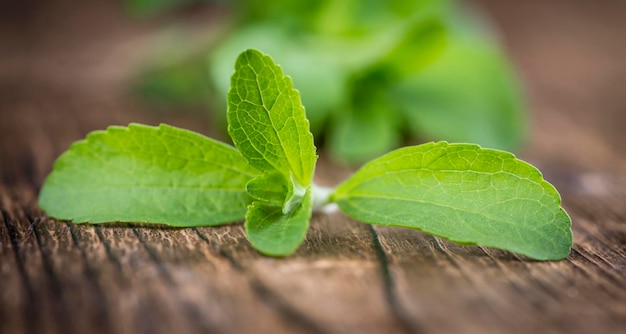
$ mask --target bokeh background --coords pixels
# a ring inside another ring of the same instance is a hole
[[[282,259],[267,258],[254,251],[245,238],[242,223],[218,227],[176,229],[123,225],[76,225],[51,219],[37,207],[37,194],[56,157],[92,130],[135,122],[151,124],[169,123],[226,140],[215,101],[203,96],[194,102],[173,103],[138,88],[148,72],[177,63],[179,55],[210,53],[224,33],[238,26],[227,1],[194,4],[154,15],[140,14],[119,1],[22,0],[0,2],[0,332],[64,333],[111,332],[148,333],[193,332],[296,332],[425,332],[438,333],[621,332],[626,325],[626,296],[623,277],[626,264],[626,153],[624,129],[626,114],[626,1],[554,0],[550,1],[480,0],[470,2],[491,25],[521,88],[525,135],[514,152],[537,166],[562,194],[563,205],[573,220],[574,246],[568,259],[555,262],[531,262],[510,253],[478,247],[461,246],[412,230],[364,225],[338,213],[314,215],[306,241],[293,256]],[[332,156],[324,139],[317,171],[318,183],[337,185],[354,167]],[[411,144],[430,138],[409,135],[404,131],[398,145]],[[207,84],[204,71],[194,72],[192,88]]]
[[[149,99],[137,88],[146,72],[168,66],[191,54],[207,58],[241,23],[237,18],[237,6],[217,1],[197,3],[154,12],[140,1],[115,2],[97,1],[78,3],[63,0],[49,1],[3,2],[0,23],[0,93],[4,100],[18,100],[27,103],[46,97],[79,103],[124,103],[148,113],[161,112],[155,117],[164,121],[197,117],[196,130],[211,131],[220,137],[219,106],[226,97],[208,94],[218,103],[207,102]],[[519,145],[501,145],[518,153],[530,152],[552,157],[557,162],[585,168],[597,167],[599,159],[593,157],[604,154],[624,154],[624,146],[619,140],[624,122],[625,97],[623,93],[626,47],[622,41],[624,4],[617,0],[594,4],[581,1],[553,1],[549,3],[482,0],[471,2],[495,29],[496,38],[514,71],[514,79],[522,82],[520,93],[523,97],[523,122],[527,122],[529,131]],[[7,124],[9,114],[20,111],[13,108],[3,108],[5,131],[15,131],[16,126]],[[412,144],[420,140],[449,138],[432,138],[428,136],[409,139]],[[195,77],[197,85],[187,90],[192,90],[205,83]],[[407,144],[406,139],[392,145]]]

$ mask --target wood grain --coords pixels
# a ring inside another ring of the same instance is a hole
[[[80,34],[72,35],[66,56],[84,60],[65,72],[69,78],[58,78],[59,70],[40,56],[57,49],[44,41],[49,37],[33,19],[25,31],[42,41],[9,57],[0,52],[0,85],[0,333],[401,333],[620,333],[626,328],[626,153],[621,145],[626,138],[613,124],[624,124],[625,102],[616,87],[625,87],[623,59],[611,54],[624,54],[624,45],[596,44],[595,57],[603,61],[600,85],[584,85],[581,80],[592,74],[583,68],[576,72],[581,57],[592,57],[582,45],[557,47],[541,38],[574,42],[573,32],[587,32],[580,38],[593,44],[594,36],[617,37],[626,27],[615,15],[624,6],[619,2],[606,2],[611,9],[591,9],[583,2],[556,1],[544,6],[512,1],[482,1],[488,11],[503,28],[511,54],[525,71],[531,100],[533,134],[523,157],[536,164],[561,192],[565,208],[573,219],[575,246],[566,261],[536,262],[507,252],[481,247],[463,247],[413,230],[363,225],[340,213],[315,213],[304,245],[292,256],[280,259],[265,257],[254,251],[244,237],[242,223],[221,227],[180,229],[136,224],[75,225],[50,219],[36,205],[37,193],[55,158],[72,143],[90,131],[111,125],[138,122],[155,125],[164,122],[208,134],[213,127],[205,113],[155,112],[127,97],[125,80],[92,69],[88,52],[101,52],[101,46],[77,55],[72,52],[89,45]],[[350,172],[330,162],[322,153],[317,182],[334,185]],[[13,28],[0,25],[8,34],[0,34],[0,39],[20,50]],[[119,18],[130,37],[141,37],[144,31]],[[106,2],[94,2],[101,15],[116,17]],[[564,57],[572,47],[584,48],[575,60]],[[570,19],[583,26],[570,33],[560,29],[574,25]],[[92,78],[94,89],[76,81],[80,78]],[[116,47],[120,35],[112,34],[109,45]],[[526,17],[537,17],[535,26],[526,25]],[[49,56],[63,58],[62,49]]]

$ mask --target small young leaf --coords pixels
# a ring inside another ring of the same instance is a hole
[[[338,187],[332,198],[345,213],[358,220],[374,224],[408,227],[420,230],[464,244],[475,244],[500,248],[542,260],[565,258],[569,254],[572,244],[571,222],[567,214],[560,206],[560,197],[556,190],[545,180],[537,169],[506,152],[481,148],[476,145],[439,142],[399,149],[369,163]]]
[[[294,252],[304,240],[309,226],[309,222],[312,213],[311,194],[307,192],[299,206],[288,214],[284,214],[280,207],[268,205],[260,201],[256,201],[250,205],[246,216],[245,227],[247,237],[255,249],[264,254],[272,256],[285,256]]]
[[[238,149],[250,164],[264,171],[278,170],[287,178],[294,177],[299,185],[306,187],[311,184],[316,158],[312,137],[298,91],[294,89],[290,78],[283,74],[282,70],[270,57],[250,48],[239,55],[235,65],[235,72],[231,79],[231,88],[228,94],[228,131]]]
[[[282,173],[275,171],[270,171],[264,173],[249,181],[246,185],[246,190],[251,197],[255,200],[261,201],[271,205],[282,206],[285,202],[289,192],[289,186]]]
[[[287,181],[281,173],[277,171],[271,171],[262,174],[248,182],[246,186],[246,190],[251,197],[268,205],[277,206],[281,206],[284,214],[288,214],[300,204],[308,188],[301,186],[293,180]]]
[[[218,225],[243,219],[250,200],[244,186],[259,173],[254,167],[249,166],[239,152],[230,146],[189,131],[165,125],[154,127],[136,124],[125,127],[112,126],[105,131],[94,131],[86,139],[75,143],[57,160],[40,193],[39,205],[52,217],[80,222],[98,223],[115,221],[160,223],[178,226]]]

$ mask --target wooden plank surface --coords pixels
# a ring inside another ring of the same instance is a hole
[[[594,4],[582,1],[518,2],[510,0],[481,2],[504,32],[506,44],[528,84],[533,134],[522,156],[538,166],[562,193],[565,208],[573,219],[575,245],[567,260],[555,262],[536,262],[502,251],[479,247],[463,247],[413,230],[363,225],[339,213],[315,215],[304,245],[293,255],[280,260],[256,254],[245,239],[241,223],[222,227],[178,229],[141,225],[74,225],[49,219],[36,205],[37,193],[56,156],[90,131],[115,124],[164,122],[208,134],[212,127],[205,113],[154,112],[128,98],[124,84],[130,74],[118,68],[130,68],[138,58],[127,43],[147,37],[150,26],[119,18],[112,6],[102,1],[76,9],[73,2],[60,1],[55,5],[39,4],[36,10],[25,5],[13,5],[8,13],[29,14],[30,20],[0,20],[0,73],[0,333],[247,333],[349,333],[620,333],[626,329],[626,147],[625,123],[626,51],[622,36],[626,28],[626,6],[618,0]],[[348,171],[322,158],[317,181],[331,186],[344,178]],[[74,24],[85,24],[82,32],[66,21],[65,10],[86,13]],[[99,20],[116,24],[104,29],[88,17],[97,11]],[[43,29],[48,24],[59,28],[61,32]]]

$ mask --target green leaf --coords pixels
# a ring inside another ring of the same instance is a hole
[[[51,217],[79,222],[97,223],[118,221],[160,223],[178,226],[218,225],[243,219],[250,199],[245,190],[245,184],[260,173],[253,167],[249,166],[239,152],[230,146],[189,131],[165,125],[154,127],[136,124],[132,124],[127,127],[112,126],[105,131],[96,131],[89,134],[86,139],[75,143],[57,160],[40,193],[39,204]]]
[[[399,78],[417,72],[437,59],[441,54],[445,46],[447,35],[447,31],[441,18],[442,14],[437,15],[434,13],[426,14],[421,12],[420,18],[412,21],[406,25],[400,35],[402,37],[394,47],[383,57],[378,62],[378,66],[382,66],[392,74]]]
[[[306,107],[306,114],[311,126],[311,130],[316,134],[321,130],[328,115],[341,104],[345,96],[345,83],[347,79],[346,70],[338,60],[330,47],[319,46],[324,42],[311,36],[294,36],[293,32],[271,21],[267,22],[250,24],[235,31],[212,51],[209,59],[210,77],[214,84],[217,96],[223,96],[227,94],[230,88],[230,78],[232,74],[232,61],[244,50],[248,48],[258,49],[271,54],[273,58],[292,79],[300,91],[302,102]]]
[[[266,12],[257,20],[247,21],[210,52],[209,59],[210,75],[218,95],[229,91],[230,62],[243,50],[249,47],[265,51],[292,77],[295,85],[299,89],[313,133],[319,140],[326,129],[326,121],[329,116],[342,110],[346,105],[351,76],[368,70],[371,66],[383,62],[387,69],[399,70],[403,73],[425,65],[440,52],[444,32],[440,22],[442,1],[438,0],[397,2],[391,3],[375,1],[362,2],[350,0],[338,2],[332,1],[303,6],[271,2],[259,3]],[[247,10],[252,5],[245,0]],[[386,90],[389,85],[380,85]]]
[[[307,231],[312,210],[310,189],[316,160],[315,147],[298,91],[294,89],[290,78],[283,74],[282,70],[270,57],[250,48],[241,54],[237,59],[229,93],[227,117],[229,122],[229,132],[234,142],[250,164],[264,171],[262,175],[247,183],[247,190],[256,200],[249,206],[245,224],[247,237],[255,248],[266,255],[283,256],[293,252],[302,243]]]
[[[260,201],[256,201],[250,205],[246,216],[245,227],[247,237],[255,249],[266,255],[275,256],[285,256],[294,252],[303,241],[309,226],[309,222],[312,212],[311,195],[308,190],[303,198],[302,203],[294,210],[287,214],[284,214],[279,207],[268,205]]]
[[[373,158],[381,155],[396,147],[400,141],[400,123],[396,114],[389,107],[385,100],[368,99],[371,104],[362,109],[352,110],[347,110],[337,115],[335,121],[330,128],[329,149],[335,160],[351,163],[363,163]]]
[[[489,39],[486,33],[461,20],[457,22],[460,26],[454,29],[450,29],[445,48],[440,57],[420,71],[392,84],[393,100],[407,119],[411,131],[417,136],[435,140],[476,143],[486,147],[508,150],[514,150],[520,146],[525,136],[525,129],[524,105],[520,87],[512,67],[496,42]]]
[[[283,74],[282,70],[270,57],[250,48],[237,58],[229,92],[227,117],[229,122],[228,131],[235,144],[250,164],[264,171],[279,171],[287,178],[294,178],[299,185],[306,187],[311,184],[316,158],[313,140],[298,91],[294,89],[290,78]]]
[[[561,206],[559,193],[545,180],[537,169],[506,152],[481,148],[476,145],[439,142],[399,149],[369,163],[338,187],[332,198],[344,212],[356,219],[367,223],[414,228],[464,244],[476,244],[504,249],[542,260],[565,258],[569,253],[572,243],[571,221]]]

